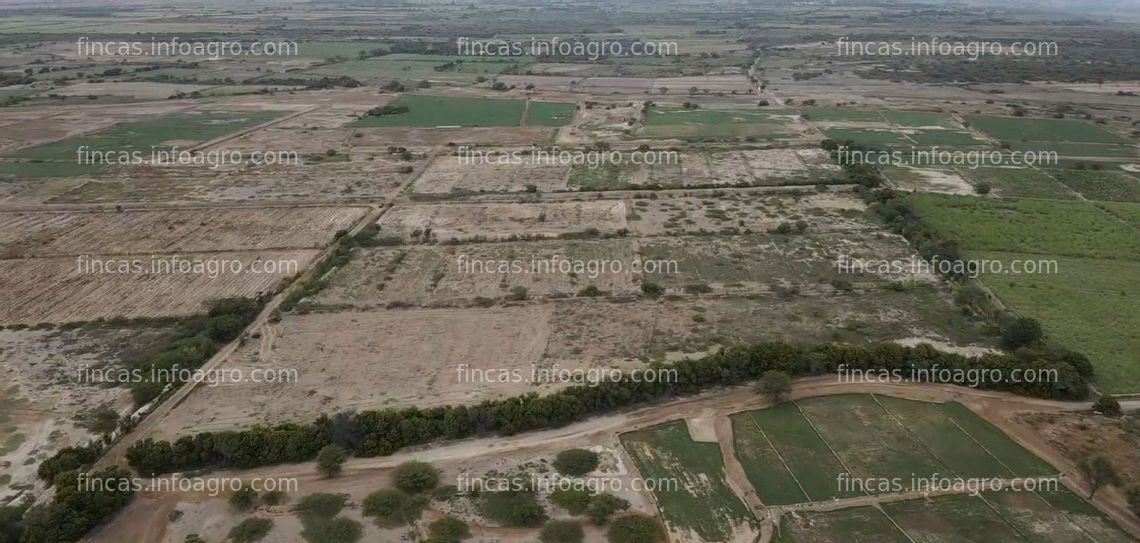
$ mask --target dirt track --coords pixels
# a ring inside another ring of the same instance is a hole
[[[307,492],[350,492],[376,488],[385,484],[390,469],[403,462],[414,459],[433,463],[444,469],[481,457],[504,456],[508,454],[544,454],[612,439],[614,434],[633,430],[711,410],[721,417],[740,411],[765,407],[770,403],[747,387],[737,387],[621,413],[595,418],[562,428],[535,432],[509,437],[490,437],[449,442],[408,449],[386,457],[352,459],[346,463],[341,477],[326,479],[318,476],[312,463],[282,465],[243,471],[222,471],[211,473],[213,477],[239,477],[243,479],[282,477],[295,478]],[[839,383],[831,376],[798,380],[789,399],[849,393],[876,393],[923,401],[958,401],[1001,428],[1015,440],[1059,469],[1066,485],[1081,495],[1089,494],[1074,466],[1049,447],[1030,429],[1012,422],[1013,415],[1024,412],[1061,412],[1088,409],[1090,404],[1050,401],[943,385],[885,384],[861,384]],[[154,494],[143,493],[116,521],[93,535],[90,541],[115,542],[129,540],[151,543],[160,543],[170,510],[180,501],[191,502],[209,499],[205,494]],[[1094,503],[1134,536],[1140,536],[1140,522],[1126,512],[1126,503],[1120,493],[1110,488],[1098,493]],[[757,511],[758,518],[766,518],[772,510]],[[744,486],[736,479],[734,488],[748,489],[751,485]],[[754,510],[759,500],[745,499]],[[718,432],[719,440],[730,439],[731,435]],[[147,534],[147,539],[139,539],[138,534]]]

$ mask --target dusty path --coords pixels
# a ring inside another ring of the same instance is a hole
[[[733,452],[733,430],[731,420],[726,416],[720,416],[715,419],[715,428],[725,469],[725,479],[727,484],[737,496],[741,497],[747,506],[758,518],[762,517],[766,508],[764,503],[760,500],[756,491],[747,477],[743,467]]]
[[[548,454],[570,447],[612,439],[614,433],[631,431],[703,412],[717,413],[718,421],[735,412],[766,407],[771,404],[745,385],[595,418],[561,428],[534,432],[508,437],[488,437],[448,442],[406,449],[385,457],[351,459],[345,465],[343,475],[332,480],[318,476],[313,463],[288,464],[241,471],[216,471],[211,477],[237,477],[243,479],[278,477],[295,478],[306,492],[342,492],[377,488],[386,484],[390,468],[412,459],[434,463],[444,468],[462,465],[473,458],[511,454]],[[958,401],[999,427],[1014,439],[1064,472],[1063,481],[1074,490],[1087,495],[1084,484],[1070,464],[1048,446],[1029,429],[1012,421],[1012,416],[1024,412],[1058,413],[1088,409],[1091,404],[1052,401],[944,385],[922,384],[863,384],[839,383],[832,375],[796,381],[790,399],[850,393],[875,393],[922,401]],[[171,505],[180,501],[197,501],[205,499],[202,495],[165,493],[160,495],[142,495],[110,525],[93,535],[91,541],[118,542],[128,533],[133,541],[157,543],[159,538],[139,539],[137,534],[162,534]],[[776,511],[809,510],[823,511],[866,504],[864,500],[892,501],[920,497],[923,493],[862,498],[766,509],[749,487],[733,486],[762,519]],[[1126,503],[1120,495],[1105,489],[1092,502],[1134,536],[1140,537],[1140,522],[1126,512]],[[731,439],[730,427],[727,435],[719,428],[717,434],[722,444]],[[742,469],[731,479],[747,481]],[[726,469],[733,463],[725,456]]]

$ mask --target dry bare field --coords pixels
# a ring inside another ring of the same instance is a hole
[[[538,386],[524,382],[489,382],[473,371],[518,370],[529,376],[532,367],[540,361],[551,326],[551,308],[532,306],[494,309],[354,312],[300,315],[287,318],[261,334],[272,340],[248,343],[225,362],[230,367],[288,368],[297,371],[297,382],[272,384],[262,383],[224,384],[215,388],[201,387],[164,422],[163,433],[170,436],[196,431],[231,429],[261,423],[310,420],[314,414],[353,408],[361,410],[395,406],[428,406],[475,402],[537,390]],[[464,373],[463,363],[474,372]]]
[[[565,190],[570,167],[532,155],[529,148],[480,148],[460,151],[460,155],[439,155],[430,164],[413,186],[413,192],[428,194],[444,194],[452,192],[525,192],[531,184],[540,192],[548,192]],[[520,164],[511,164],[507,160],[518,160]],[[473,155],[467,153],[483,153]]]
[[[508,204],[444,204],[398,205],[389,210],[379,221],[382,230],[399,235],[407,239],[421,236],[430,229],[431,236],[438,241],[470,239],[476,238],[495,239],[517,236],[551,237],[583,231],[590,227],[604,233],[613,233],[626,227],[626,204],[622,201],[588,201],[584,202]]]
[[[323,246],[336,231],[348,228],[368,211],[366,207],[270,207],[253,209],[224,208],[155,210],[112,212],[0,212],[0,257],[7,258],[58,256],[88,254],[134,254],[312,248]]]
[[[203,312],[207,301],[227,297],[252,297],[275,290],[279,284],[306,268],[318,254],[318,250],[200,253],[177,255],[153,255],[90,257],[105,262],[139,261],[142,271],[86,273],[91,261],[72,256],[0,261],[0,290],[10,293],[0,311],[0,324],[63,323],[98,319],[183,316]],[[214,272],[167,273],[147,271],[173,258],[181,262],[214,262],[213,266],[240,266],[244,273],[223,272],[212,277]],[[277,273],[256,273],[251,266],[256,260],[259,266],[275,266]]]

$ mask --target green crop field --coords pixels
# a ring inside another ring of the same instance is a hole
[[[1038,153],[1046,157],[1055,155],[1058,160],[1064,158],[1091,158],[1122,159],[1133,158],[1138,155],[1136,148],[1132,145],[1116,144],[1070,143],[1058,142],[1034,142],[1011,142],[1011,149],[1025,153]]]
[[[1072,142],[1111,144],[1128,143],[1124,139],[1085,121],[1070,119],[1050,119],[1007,117],[971,116],[966,119],[975,128],[982,131],[999,140],[1018,141]]]
[[[1134,392],[1140,389],[1140,369],[1135,362],[1135,354],[1140,351],[1140,312],[1136,312],[1140,299],[1133,281],[1140,276],[1140,261],[1048,257],[1056,261],[1057,274],[995,274],[983,276],[983,281],[1002,301],[1022,314],[1038,319],[1048,336],[1089,356],[1096,368],[1096,379],[1103,389],[1114,392]],[[1021,259],[1041,259],[1040,255],[1009,253],[972,252],[970,257],[1000,260]]]
[[[398,115],[365,117],[353,124],[359,127],[425,127],[448,126],[479,127],[496,127],[519,126],[526,103],[522,100],[448,97],[421,95],[405,95],[398,98],[392,105],[406,105],[410,111]]]
[[[882,123],[885,119],[878,111],[870,110],[861,110],[830,108],[821,108],[812,107],[802,109],[803,114],[813,121],[838,121],[861,122],[871,122]]]
[[[1117,202],[1098,202],[1096,205],[1114,215],[1124,221],[1130,223],[1134,226],[1140,228],[1140,204]]]
[[[1088,199],[1095,200],[1126,202],[1140,202],[1140,180],[1126,173],[1118,171],[1074,170],[1054,170],[1050,172],[1063,184]]]
[[[1118,525],[1094,507],[1073,493],[1063,488],[1057,490],[1039,491],[1035,493],[1025,492],[987,492],[981,496],[1032,543],[1059,543],[1072,542],[1129,543],[1134,541],[1119,529]]]
[[[881,479],[899,478],[906,483],[912,476],[927,477],[935,473],[945,473],[949,470],[929,453],[922,445],[911,438],[906,429],[891,419],[886,411],[870,395],[843,395],[808,399],[797,402],[805,413],[838,456],[852,471],[853,476],[861,478],[873,477]]]
[[[434,59],[426,54],[424,60],[413,55],[391,55],[360,60],[351,60],[329,64],[310,69],[300,73],[312,76],[348,76],[363,82],[373,84],[393,80],[408,82],[416,82],[421,80],[440,81],[450,83],[474,83],[478,76],[490,78],[511,68],[524,66],[525,62],[517,57],[506,59],[482,57],[449,57],[449,60]]]
[[[563,126],[570,123],[573,118],[576,109],[576,105],[572,103],[552,102],[543,102],[531,101],[527,107],[527,117],[525,123],[529,126],[541,126],[556,127]]]
[[[981,499],[967,495],[940,496],[929,500],[917,500],[884,504],[883,509],[913,541],[968,541],[974,543],[994,543],[1025,542],[1014,527],[1009,524]]]
[[[950,115],[934,113],[906,111],[884,110],[880,112],[886,120],[892,124],[903,127],[933,127],[962,128]]]
[[[969,132],[949,130],[909,130],[904,134],[918,145],[923,146],[975,146],[984,145],[985,142],[975,139]]]
[[[736,414],[732,417],[735,451],[760,498],[767,504],[781,504],[805,501],[818,501],[835,497],[850,497],[864,494],[856,490],[840,488],[837,475],[846,471],[793,402],[788,402],[767,409]],[[771,445],[775,446],[787,468],[778,459],[773,463],[767,458]],[[793,486],[788,488],[784,478],[792,479]],[[808,494],[805,500],[803,490]]]
[[[909,197],[917,212],[934,227],[949,238],[957,240],[966,251],[1001,251],[1063,256],[1114,259],[1133,259],[1140,255],[1140,236],[1110,215],[1085,202],[1072,202],[1037,200],[1004,200],[932,194],[914,194]]]
[[[643,430],[622,434],[621,439],[643,478],[661,481],[672,480],[680,482],[682,488],[653,491],[663,515],[670,527],[682,531],[693,530],[706,541],[729,541],[734,526],[755,523],[755,519],[743,502],[732,491],[724,480],[724,469],[719,445],[715,443],[693,442],[684,421],[674,421]]]
[[[988,183],[993,189],[997,196],[1013,198],[1019,197],[1064,200],[1076,200],[1077,196],[1044,171],[1025,168],[960,168],[960,173],[969,181],[976,186],[980,183]]]
[[[87,151],[110,152],[136,151],[148,156],[152,148],[170,148],[176,144],[184,149],[195,143],[207,141],[267,122],[282,114],[278,112],[220,112],[212,111],[200,113],[181,113],[157,117],[142,121],[119,124],[96,134],[63,140],[22,150],[12,155],[16,158],[50,160],[77,161],[78,153],[85,145]]]
[[[1140,368],[1136,367],[1134,355],[1140,348],[1139,322],[1135,308],[1140,301],[1131,280],[1140,272],[1140,238],[1136,232],[1137,213],[1135,203],[1037,200],[1009,200],[918,194],[910,197],[920,215],[944,235],[957,240],[968,258],[1003,262],[1007,270],[1013,260],[1034,261],[1039,269],[1036,273],[1006,273],[991,270],[980,278],[1003,303],[1018,313],[1040,320],[1047,337],[1089,356],[1097,372],[1095,379],[1104,391],[1119,393],[1140,391]],[[1050,171],[1089,193],[1097,189],[1120,197],[1125,189],[1095,182],[1106,172]],[[1117,175],[1117,184],[1125,180]]]
[[[857,144],[871,146],[904,146],[913,145],[912,141],[903,135],[890,128],[861,129],[851,128],[830,128],[822,130],[828,138],[838,141],[845,141],[850,140]]]

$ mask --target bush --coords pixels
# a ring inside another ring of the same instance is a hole
[[[392,528],[411,524],[420,518],[423,510],[428,504],[428,499],[422,495],[409,495],[395,489],[383,489],[368,495],[362,502],[362,512],[364,516],[375,517],[377,525],[387,528]]]
[[[342,494],[316,493],[305,496],[297,502],[297,509],[302,518],[321,518],[328,519],[336,516],[344,506],[347,501],[347,496]]]
[[[234,508],[240,511],[247,510],[253,506],[257,499],[258,495],[256,491],[250,487],[243,487],[232,493],[228,499],[228,503]]]
[[[283,504],[288,501],[288,496],[285,492],[278,490],[270,491],[262,495],[262,501],[265,505],[274,506]]]
[[[1043,337],[1043,332],[1039,322],[1033,318],[1025,317],[1007,317],[999,321],[1002,345],[1009,349],[1013,349],[1038,343]]]
[[[426,541],[428,543],[458,543],[463,540],[471,537],[470,530],[467,524],[461,520],[453,516],[446,516],[431,523],[428,528],[429,536]]]
[[[774,403],[780,403],[784,396],[791,392],[792,386],[792,379],[786,372],[775,370],[770,370],[765,373],[758,382],[756,386],[756,392],[766,396]]]
[[[588,285],[580,290],[578,293],[578,297],[595,297],[601,295],[601,291],[594,285]]]
[[[605,524],[613,514],[619,511],[628,509],[630,503],[625,500],[609,494],[600,494],[592,498],[587,510],[587,514],[595,525],[601,526]]]
[[[547,520],[547,516],[543,507],[532,492],[516,491],[508,491],[506,492],[487,492],[482,495],[479,506],[480,513],[485,517],[505,527],[537,527]]]
[[[528,299],[528,291],[525,287],[521,286],[516,286],[511,288],[508,298],[514,301],[522,301]]]
[[[657,297],[663,294],[665,291],[664,287],[649,281],[643,280],[640,287],[642,293],[649,297]]]
[[[402,491],[412,494],[429,491],[438,485],[440,475],[438,470],[426,462],[410,461],[400,465],[394,470],[393,477],[395,486]]]
[[[1123,415],[1122,409],[1120,403],[1112,396],[1107,394],[1101,396],[1093,405],[1093,410],[1107,416],[1115,417]]]
[[[590,491],[581,489],[558,489],[551,493],[550,501],[555,505],[564,509],[572,515],[580,515],[585,513],[591,501],[592,496]]]
[[[346,517],[339,517],[330,519],[323,518],[303,520],[303,530],[301,534],[304,539],[310,543],[354,543],[362,537],[363,528],[360,523]]]
[[[599,462],[599,456],[597,453],[583,449],[576,448],[566,450],[557,454],[553,464],[554,467],[560,474],[573,477],[579,477],[587,474],[597,469]]]
[[[347,454],[345,450],[339,446],[334,444],[329,444],[320,449],[317,456],[317,468],[320,473],[327,477],[332,477],[341,473],[343,465],[347,458]]]
[[[649,516],[638,514],[628,514],[616,519],[612,524],[607,532],[607,540],[611,543],[659,543],[665,540],[665,531],[657,520]]]
[[[109,520],[133,499],[135,493],[129,484],[131,473],[117,468],[108,468],[103,470],[87,474],[87,484],[79,485],[79,471],[67,471],[59,474],[54,480],[55,496],[50,502],[31,507],[23,517],[24,528],[21,543],[52,543],[75,542],[97,526]],[[91,487],[98,490],[86,490]]]
[[[549,522],[543,527],[539,538],[542,543],[579,543],[583,541],[584,537],[584,533],[581,526],[576,522],[565,520],[555,520]]]
[[[985,195],[990,193],[992,189],[992,185],[987,182],[978,182],[974,187],[975,192],[980,195]]]
[[[272,527],[272,520],[265,518],[248,518],[232,528],[228,533],[227,540],[236,543],[251,543],[260,540],[266,536]]]

